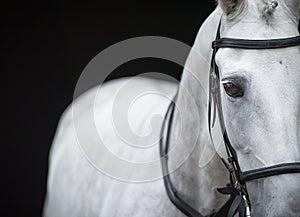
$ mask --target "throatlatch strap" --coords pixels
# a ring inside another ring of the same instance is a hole
[[[183,200],[180,197],[177,191],[173,185],[169,174],[168,165],[168,157],[169,139],[171,131],[174,109],[174,102],[171,102],[166,114],[163,124],[161,132],[160,147],[160,154],[163,173],[164,177],[163,176],[164,181],[165,189],[170,200],[180,211],[189,217],[222,217],[226,216],[231,205],[233,200],[231,197],[218,212],[212,214],[207,216],[203,215]]]

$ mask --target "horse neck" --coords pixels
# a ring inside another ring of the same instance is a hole
[[[204,214],[210,214],[212,210],[220,207],[225,202],[226,198],[217,193],[214,189],[225,185],[228,181],[227,171],[219,158],[211,141],[209,136],[207,116],[208,112],[207,107],[208,79],[210,67],[211,43],[214,40],[218,23],[221,15],[218,9],[205,21],[201,28],[186,63],[176,100],[176,108],[174,112],[173,122],[170,141],[170,158],[169,166],[172,170],[177,170],[171,176],[173,184],[187,202]]]

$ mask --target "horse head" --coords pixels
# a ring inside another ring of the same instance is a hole
[[[215,61],[220,73],[220,95],[225,125],[229,138],[236,153],[241,171],[246,171],[285,163],[300,162],[300,139],[299,135],[300,125],[300,46],[294,46],[276,49],[255,49],[221,48],[216,54]],[[253,0],[218,0],[225,15],[223,15],[220,30],[221,37],[258,40],[265,40],[298,37],[299,11],[300,2],[296,0],[281,1]],[[283,174],[254,180],[247,182],[247,189],[252,207],[253,216],[298,216],[300,212],[300,173],[296,174]]]

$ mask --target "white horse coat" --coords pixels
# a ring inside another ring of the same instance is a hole
[[[78,98],[62,115],[50,154],[50,165],[48,181],[48,190],[44,212],[45,217],[85,216],[92,217],[120,216],[124,217],[157,216],[184,216],[169,200],[165,192],[162,179],[139,183],[124,182],[108,176],[96,169],[93,164],[101,165],[108,168],[116,166],[100,152],[96,151],[99,141],[90,130],[87,114],[93,113],[96,127],[106,144],[110,145],[111,151],[125,159],[129,159],[135,162],[146,162],[159,157],[158,141],[149,148],[132,150],[114,129],[111,122],[114,103],[114,96],[118,91],[130,79],[120,79],[106,83],[101,88],[101,96],[97,95],[98,87],[93,88]],[[223,13],[227,13],[228,17],[233,16],[232,21],[223,16],[224,26],[222,31],[225,36],[241,38],[248,38],[253,35],[253,31],[257,31],[256,38],[265,38],[264,22],[260,20],[255,23],[256,11],[255,7],[260,9],[264,3],[262,0],[251,1],[230,1],[222,0],[220,6],[207,19],[203,24],[197,36],[192,51],[187,60],[179,91],[177,84],[169,82],[140,77],[133,80],[131,84],[135,89],[141,87],[155,91],[172,99],[178,90],[178,96],[176,104],[181,112],[175,112],[173,131],[174,135],[171,139],[172,146],[176,146],[178,151],[170,159],[170,168],[178,169],[171,176],[176,187],[186,201],[205,215],[211,213],[222,206],[228,198],[216,192],[216,187],[222,187],[228,183],[228,176],[227,171],[216,153],[215,146],[209,138],[207,123],[207,105],[208,81],[211,53],[211,43],[215,38],[218,23]],[[149,95],[145,98],[141,97],[139,102],[133,108],[129,117],[137,117],[129,120],[131,128],[136,132],[144,135],[149,133],[149,125],[151,117],[155,114],[159,114],[163,116],[169,104],[166,98]],[[227,71],[233,68],[234,60],[247,64],[237,53],[225,48],[218,53],[217,62],[222,72]],[[299,3],[295,0],[285,2],[279,1],[278,16],[276,20],[282,19],[287,20],[287,13],[296,20],[299,12]],[[296,35],[294,26],[289,21],[281,32],[275,28],[270,38],[289,37]],[[257,209],[255,215],[274,216],[270,206],[265,212],[257,203],[260,198],[262,202],[266,200],[261,194],[259,198],[253,197],[254,205]],[[243,168],[249,169],[258,164],[252,165],[246,157],[240,153],[245,152],[245,146],[238,150],[239,157],[244,160]],[[72,106],[76,106],[81,115],[77,119],[77,129],[74,125]],[[135,177],[135,170],[128,168],[119,172],[129,177]],[[255,193],[259,186],[264,185],[267,193],[268,186],[261,182],[253,182],[251,188]],[[239,2],[236,12],[226,11],[232,2]],[[296,160],[300,157],[299,146],[293,146],[295,154],[291,160]],[[187,160],[178,168],[177,158],[188,156]],[[244,16],[248,16],[248,21],[254,21],[250,26],[243,23]],[[298,185],[299,176],[297,174],[291,181],[294,185]],[[88,160],[86,152],[93,156],[94,163]],[[291,56],[291,63],[287,63],[287,68],[291,64],[298,65]],[[292,216],[300,210],[295,210],[285,216]],[[154,171],[160,171],[159,162]],[[249,59],[257,53],[247,56],[243,55]],[[226,111],[229,117],[233,115],[230,111]],[[290,69],[290,74],[295,71],[300,69]],[[270,157],[263,156],[267,163]],[[282,186],[281,182],[274,179],[276,183]],[[240,3],[245,2],[246,6],[241,7]],[[295,141],[292,134],[289,141]],[[85,144],[85,151],[79,146]],[[162,126],[156,124],[157,130]],[[231,106],[224,102],[228,109]],[[232,61],[226,63],[226,58]],[[229,135],[235,135],[233,130]],[[297,200],[295,195],[291,200]],[[297,123],[291,127],[298,127]],[[139,140],[134,142],[139,145]]]

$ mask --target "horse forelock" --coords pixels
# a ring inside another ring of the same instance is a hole
[[[294,22],[298,23],[300,14],[300,1],[292,0],[285,0],[287,1],[281,0],[218,0],[217,2],[227,19],[228,20],[241,20],[241,19],[245,20],[245,13],[247,16],[252,15],[260,21],[265,21],[268,23],[272,23],[272,21],[279,22],[282,20],[286,20],[286,18],[282,18],[278,20],[272,18],[276,17],[281,17],[281,14],[284,13],[290,17]]]

